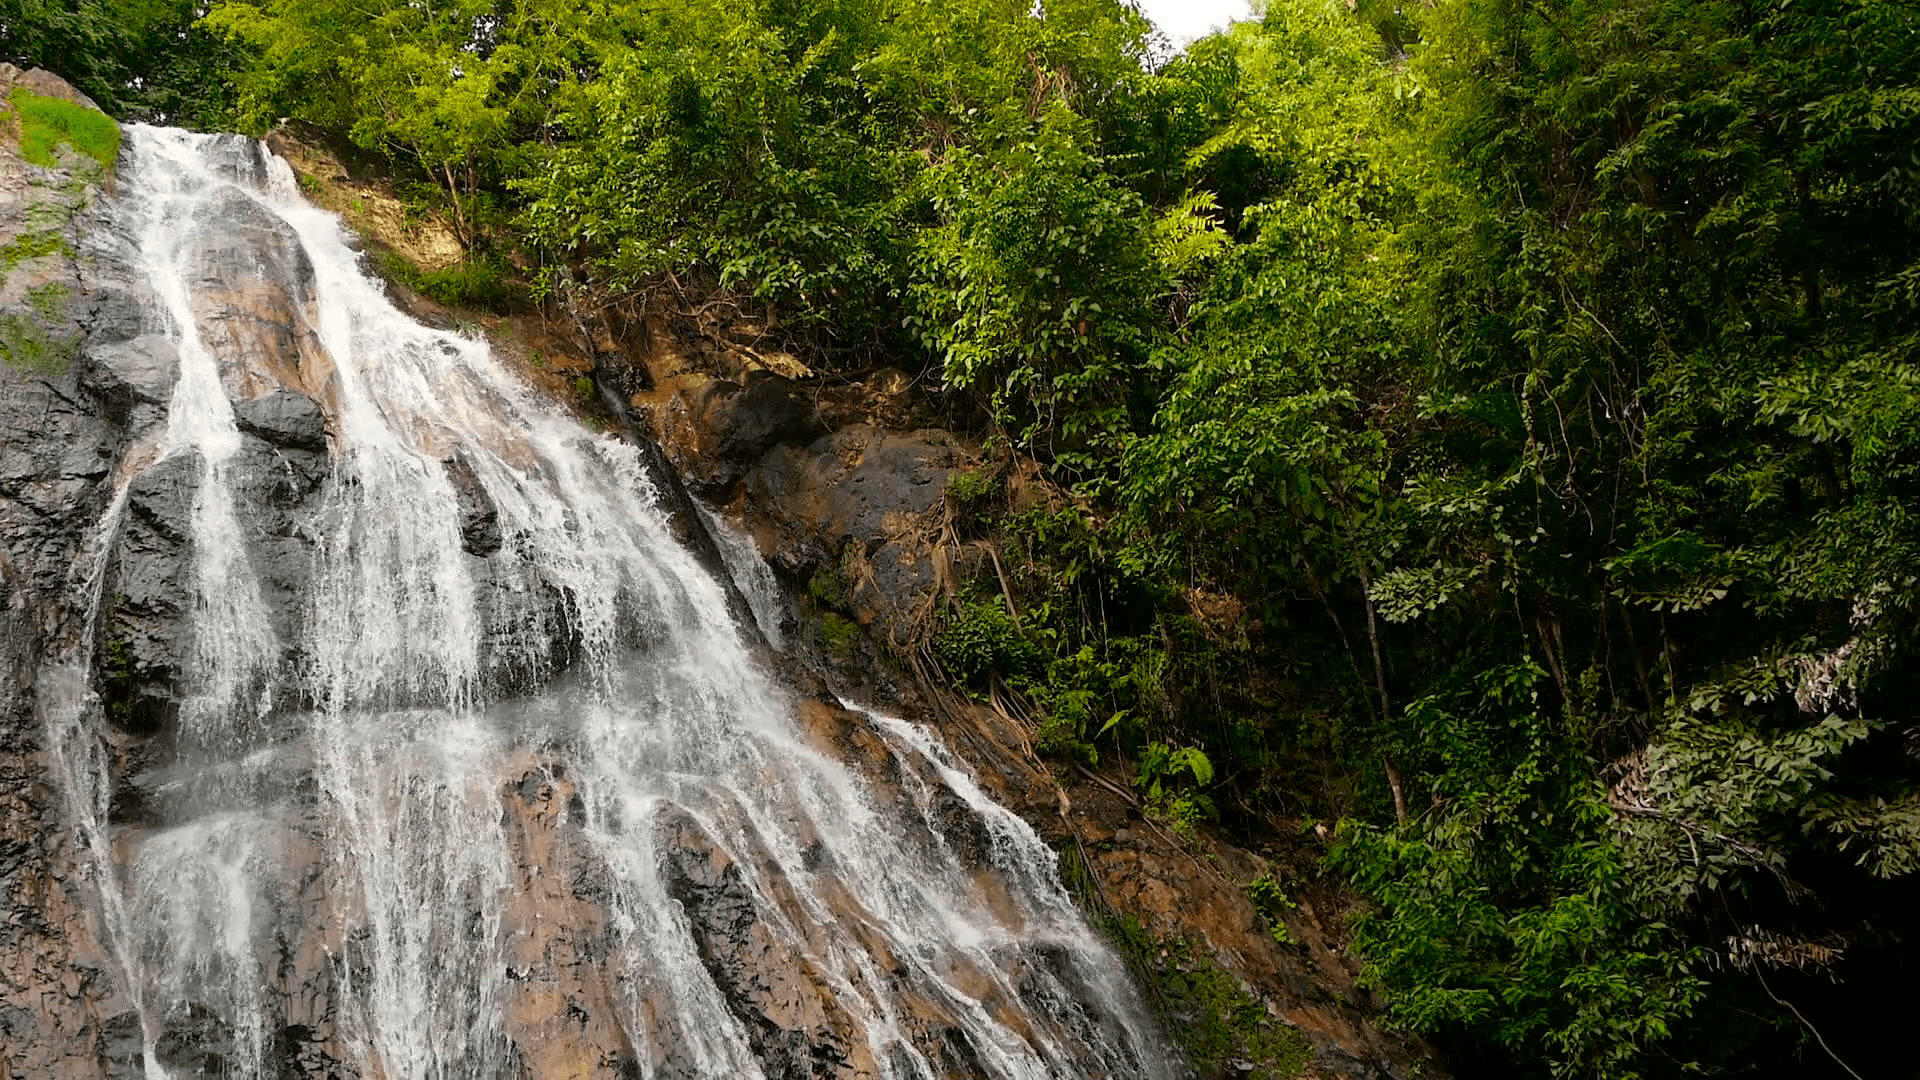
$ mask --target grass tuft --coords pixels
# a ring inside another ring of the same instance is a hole
[[[19,121],[21,153],[27,162],[48,167],[57,164],[53,151],[63,141],[110,169],[118,155],[121,138],[119,126],[103,112],[57,98],[45,97],[15,87],[8,99]]]

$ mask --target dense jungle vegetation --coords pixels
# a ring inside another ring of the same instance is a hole
[[[57,68],[117,114],[256,130],[288,117],[380,156],[414,199],[447,215],[474,254],[444,285],[460,295],[602,302],[728,296],[764,314],[817,371],[855,372],[884,362],[924,374],[957,423],[991,437],[992,460],[949,492],[960,530],[1000,539],[1008,569],[957,600],[927,649],[954,679],[1025,701],[1061,766],[1124,763],[1157,813],[1177,825],[1245,835],[1304,820],[1334,831],[1330,865],[1373,901],[1356,941],[1398,1021],[1435,1037],[1464,1076],[1871,1075],[1903,1047],[1920,911],[1920,311],[1920,4],[1878,0],[1270,0],[1263,17],[1174,53],[1118,0],[212,0],[0,0],[4,58]],[[1011,498],[1008,479],[1035,465],[1066,499]]]

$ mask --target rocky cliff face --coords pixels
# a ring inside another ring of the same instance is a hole
[[[1050,854],[1027,824],[990,802],[921,727],[843,707],[803,667],[743,642],[730,619],[750,604],[705,573],[727,561],[683,491],[636,449],[591,437],[496,370],[480,343],[401,319],[257,143],[151,132],[135,136],[118,178],[75,156],[32,167],[0,141],[0,317],[8,334],[0,391],[0,795],[9,804],[0,835],[0,1077],[688,1077],[1173,1076],[1134,989],[1061,892]],[[841,485],[846,497],[775,491],[819,550],[900,522],[893,487],[937,491],[952,459],[927,457],[939,434],[901,436],[829,423],[773,383],[743,392],[763,422],[708,458],[724,471],[782,445],[798,453],[794,482]],[[924,572],[907,546],[864,595],[877,604],[924,589]],[[0,68],[0,96],[14,80],[73,98],[47,76]],[[736,490],[754,468],[731,475],[692,473],[697,491]]]
[[[1421,1041],[1380,1027],[1380,1003],[1356,984],[1360,964],[1346,952],[1345,919],[1357,900],[1319,874],[1319,841],[1300,836],[1252,853],[1216,838],[1185,838],[1147,816],[1125,778],[1051,766],[1034,755],[1030,725],[1006,709],[959,698],[911,662],[930,615],[970,580],[993,592],[998,569],[988,546],[956,536],[949,480],[983,464],[979,448],[940,426],[903,373],[883,369],[851,382],[818,379],[791,358],[756,351],[764,327],[712,326],[665,309],[603,312],[579,339],[602,385],[620,394],[642,437],[654,440],[689,487],[745,533],[795,598],[779,611],[811,665],[841,692],[935,725],[996,800],[1019,812],[1060,852],[1069,870],[1084,867],[1080,901],[1094,916],[1145,930],[1134,942],[1136,974],[1146,981],[1199,987],[1216,978],[1231,1003],[1163,999],[1161,1012],[1174,1025],[1222,1023],[1218,1013],[1251,1007],[1265,1015],[1218,1034],[1225,1075],[1440,1076],[1441,1067]],[[1247,884],[1264,876],[1286,881],[1293,901],[1280,933],[1249,899]],[[1015,498],[1043,499],[1032,483]]]
[[[104,1062],[127,1056],[124,1002],[88,896],[89,863],[48,752],[44,702],[88,693],[84,683],[61,684],[61,661],[83,649],[89,630],[81,580],[97,522],[106,510],[114,471],[143,432],[151,431],[171,386],[165,357],[139,348],[138,276],[130,265],[128,240],[101,210],[111,180],[93,161],[67,150],[55,167],[29,166],[6,139],[0,139],[0,436],[0,722],[0,887],[8,914],[0,935],[0,1069],[17,1078],[99,1076]],[[53,77],[0,64],[0,101],[16,87],[81,103],[86,100]]]

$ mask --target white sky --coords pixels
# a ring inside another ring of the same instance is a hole
[[[1172,40],[1175,47],[1183,47],[1191,41],[1216,29],[1224,28],[1228,21],[1251,18],[1252,14],[1248,0],[1137,0],[1140,9]]]

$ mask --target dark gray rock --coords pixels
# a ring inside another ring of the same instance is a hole
[[[463,455],[457,454],[443,463],[455,491],[458,502],[463,548],[470,554],[484,558],[495,553],[501,548],[503,540],[497,509],[471,465]]]
[[[179,454],[144,470],[129,484],[126,514],[108,567],[103,604],[98,664],[110,718],[125,730],[146,734],[160,730],[178,711],[178,686],[192,641],[188,605],[194,589],[191,540],[191,513],[203,466],[197,454]]]
[[[730,488],[777,445],[805,445],[824,433],[823,423],[803,387],[767,372],[750,372],[743,384],[721,379],[708,383],[694,395],[695,427],[699,434],[698,453],[676,455],[675,463],[696,495],[713,496]]]
[[[130,289],[109,284],[100,284],[82,297],[76,311],[76,320],[84,332],[84,341],[89,353],[105,346],[129,342],[141,336],[146,331],[146,317],[139,300]]]
[[[90,346],[87,351],[89,362],[84,373],[84,386],[109,402],[120,403],[123,410],[131,408],[135,402],[163,406],[168,403],[178,376],[178,352],[171,340],[160,334],[141,334],[123,341]]]
[[[229,1025],[216,1014],[197,1005],[187,1004],[168,1011],[162,1031],[154,1042],[154,1056],[174,1080],[224,1080],[229,1074],[229,1065],[233,1051],[233,1034]]]
[[[107,1080],[145,1080],[144,1035],[137,1012],[130,1010],[111,1017],[103,1024],[105,1073]]]
[[[304,394],[282,389],[255,399],[239,401],[233,405],[236,424],[242,431],[255,436],[279,449],[324,455],[328,449],[326,419],[318,406]]]
[[[306,412],[281,399],[304,398],[284,392],[236,407],[236,412],[264,401],[275,403],[266,411],[265,424],[243,426],[242,450],[227,463],[227,480],[234,499],[236,515],[248,536],[246,558],[279,643],[295,642],[306,617],[306,588],[313,571],[315,539],[331,459],[322,450],[310,450],[319,413],[308,401]],[[278,443],[252,433],[261,430],[271,431]],[[284,424],[277,429],[266,424]]]
[[[963,464],[962,453],[947,433],[933,430],[897,434],[855,424],[802,448],[781,447],[766,455],[744,479],[748,514],[773,526],[772,544],[765,544],[775,567],[802,581],[824,567],[846,576],[849,551],[861,565],[848,582],[851,611],[863,622],[912,609],[936,582],[932,545],[949,477]]]

